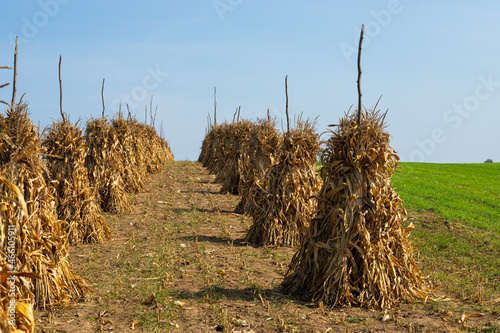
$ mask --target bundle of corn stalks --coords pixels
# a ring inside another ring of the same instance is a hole
[[[103,242],[111,238],[111,233],[105,220],[101,214],[101,210],[96,200],[88,178],[87,170],[84,165],[88,149],[81,131],[75,124],[63,120],[55,122],[47,129],[47,133],[42,143],[47,153],[46,157],[48,172],[52,185],[55,189],[57,204],[56,209],[59,219],[63,221],[63,228],[66,232],[69,242],[75,244],[83,242]]]
[[[265,119],[257,119],[256,124],[252,129],[249,135],[249,139],[242,143],[240,163],[239,163],[241,175],[239,187],[240,200],[235,211],[241,214],[249,214],[259,208],[254,205],[257,189],[264,179],[265,173],[276,161],[277,148],[281,145],[282,139],[282,135],[278,132],[274,119],[267,118]]]
[[[217,173],[219,165],[223,161],[221,157],[223,149],[221,140],[224,129],[227,124],[222,124],[222,127],[218,125],[213,125],[205,136],[202,145],[200,155],[198,161],[205,167],[213,174]]]
[[[145,148],[150,144],[145,141],[144,134],[137,125],[138,124],[131,121],[127,121],[119,114],[117,118],[113,119],[110,134],[115,135],[118,142],[116,153],[120,156],[122,164],[127,167],[122,168],[122,177],[127,192],[144,192],[145,188],[144,184],[144,180],[147,176],[146,165],[142,163],[144,160]]]
[[[143,138],[144,142],[145,153],[144,160],[146,163],[146,168],[148,172],[152,173],[156,173],[162,170],[163,165],[169,162],[174,160],[174,156],[167,142],[162,138],[158,135],[154,127],[134,121],[137,133],[142,133]]]
[[[175,157],[167,141],[163,138],[158,135],[157,131],[156,131],[153,126],[154,134],[154,144],[159,148],[159,152],[156,153],[159,154],[160,161],[164,164],[170,162],[170,161],[174,161]]]
[[[203,139],[200,154],[198,160],[198,162],[202,164],[202,166],[207,167],[209,162],[211,159],[211,151],[212,153],[211,147],[213,142],[214,136],[214,135],[213,131],[214,127],[211,127]]]
[[[31,277],[37,278],[35,274],[29,273],[11,273],[13,267],[7,261],[15,259],[15,253],[7,253],[7,257],[1,259],[0,266],[0,331],[8,333],[34,333],[35,319],[33,313],[34,294],[29,290],[30,282],[27,280]],[[2,238],[8,239],[10,237],[15,240],[14,228],[10,229],[6,224],[2,229]]]
[[[206,160],[202,162],[205,167],[213,174],[218,174],[222,168],[225,160],[226,154],[226,137],[230,135],[229,132],[229,124],[225,122],[219,125],[214,125],[211,130],[206,136],[207,140],[206,144],[207,150],[206,156]]]
[[[254,123],[248,120],[241,120],[227,125],[224,140],[224,158],[223,160],[215,181],[221,183],[221,193],[225,193],[238,194],[239,182],[240,184],[241,165],[240,160],[242,148],[246,143],[249,140],[250,134],[255,127]]]
[[[253,211],[249,213],[253,218],[253,224],[246,236],[246,241],[259,245],[290,246],[298,245],[309,226],[312,214],[316,207],[316,201],[311,197],[318,193],[321,185],[321,181],[316,168],[317,155],[320,150],[319,136],[315,132],[315,123],[298,119],[296,128],[292,129],[284,134],[283,142],[279,148],[278,155],[278,161],[270,167],[261,183],[257,182],[257,188],[253,200]]]
[[[4,253],[9,253],[8,247],[14,245],[16,271],[27,275],[34,273],[31,277],[38,276],[29,285],[29,289],[33,292],[35,305],[42,308],[79,300],[90,290],[81,278],[76,275],[68,258],[68,244],[62,222],[57,219],[55,200],[43,177],[40,141],[38,134],[28,116],[26,104],[15,104],[14,110],[9,108],[6,117],[0,119],[0,190],[2,194],[0,201],[0,217],[3,229],[0,250]],[[9,243],[5,237],[7,227],[15,231],[15,244]]]
[[[384,116],[376,112],[364,110],[359,127],[356,113],[345,116],[331,136],[321,158],[323,165],[321,172],[323,186],[318,197],[318,209],[300,249],[294,256],[281,287],[288,291],[303,294],[314,301],[335,306],[356,305],[388,309],[402,301],[411,301],[421,298],[425,299],[429,291],[427,280],[418,269],[414,259],[416,251],[409,237],[413,224],[404,229],[402,225],[406,218],[406,212],[399,197],[392,188],[390,179],[398,163],[399,158],[391,147],[389,135],[384,130]]]
[[[123,176],[125,173],[124,169],[127,167],[122,160],[121,145],[117,135],[112,129],[106,118],[100,118],[98,119],[92,119],[87,122],[85,134],[86,143],[89,150],[85,161],[85,165],[88,171],[89,179],[94,188],[96,197],[102,209],[105,211],[113,213],[125,213],[131,210],[131,200],[126,191],[126,185]]]

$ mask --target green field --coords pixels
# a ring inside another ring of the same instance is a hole
[[[449,164],[401,163],[402,169],[396,171],[392,179],[393,185],[402,198],[409,213],[409,220],[417,226],[412,233],[412,237],[421,255],[421,262],[424,270],[436,284],[462,298],[474,303],[483,310],[498,309],[500,305],[500,212],[500,164]]]
[[[462,221],[472,226],[495,230],[500,232],[500,163],[463,164],[401,163],[402,170],[398,170],[392,178],[394,186],[404,201],[407,209],[420,211],[425,210],[430,210],[450,221]]]

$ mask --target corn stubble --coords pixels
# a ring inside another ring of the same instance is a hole
[[[56,121],[47,129],[47,133],[41,145],[46,149],[47,154],[46,161],[51,184],[55,189],[57,204],[56,210],[58,214],[58,218],[63,221],[63,228],[66,232],[68,240],[71,244],[86,243],[100,243],[111,239],[111,232],[104,218],[101,214],[101,210],[97,202],[84,164],[88,149],[81,131],[76,125],[66,121]]]
[[[344,117],[328,141],[321,159],[323,166],[321,173],[323,186],[318,196],[318,208],[300,247],[294,256],[282,284],[283,289],[332,306],[346,306],[355,305],[378,308],[389,308],[403,301],[413,301],[426,298],[430,291],[428,280],[419,270],[414,258],[417,252],[409,236],[413,226],[403,227],[407,214],[399,197],[392,187],[390,179],[400,159],[390,145],[389,135],[384,131],[383,116],[376,112],[364,110],[361,123],[358,129],[356,112]]]
[[[246,241],[259,245],[286,246],[295,246],[300,244],[302,238],[309,226],[312,215],[316,207],[316,202],[312,197],[317,194],[321,186],[321,180],[316,171],[316,159],[320,149],[319,136],[315,132],[315,123],[308,121],[303,121],[299,119],[295,128],[284,134],[282,143],[278,152],[277,162],[269,167],[261,181],[257,181],[253,200],[251,215],[253,219],[253,223],[246,236]]]
[[[68,257],[68,243],[62,221],[58,219],[52,190],[48,187],[43,177],[40,142],[39,136],[28,116],[26,104],[17,104],[14,110],[8,110],[6,116],[0,118],[0,215],[2,230],[0,249],[3,253],[8,253],[8,225],[14,226],[16,231],[15,250],[16,270],[19,272],[16,277],[19,299],[22,304],[34,304],[38,307],[43,308],[64,304],[82,299],[90,289],[82,279],[75,274]],[[1,283],[3,287],[6,277],[5,273],[6,257],[2,255],[0,265],[2,270]],[[2,287],[2,305],[5,304],[4,291]],[[24,313],[28,313],[31,308],[26,305]]]

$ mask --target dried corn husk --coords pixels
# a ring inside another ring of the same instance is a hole
[[[47,154],[46,160],[50,181],[55,190],[57,201],[56,211],[59,219],[63,221],[63,227],[70,243],[75,244],[83,242],[103,242],[111,238],[111,232],[104,218],[101,214],[101,210],[95,199],[94,192],[89,182],[87,170],[84,165],[88,150],[81,130],[75,125],[67,121],[56,121],[48,129],[42,145],[46,150]]]
[[[317,155],[320,149],[319,136],[315,132],[315,123],[308,121],[303,121],[299,119],[296,127],[285,134],[278,153],[278,161],[269,167],[261,183],[257,180],[253,205],[253,209],[250,213],[253,219],[253,223],[246,236],[246,241],[259,245],[290,246],[298,245],[309,226],[311,216],[316,207],[316,201],[312,198],[320,189],[321,181],[316,171]]]
[[[362,117],[361,124],[358,128],[356,113],[345,115],[329,140],[321,158],[323,165],[321,173],[323,186],[318,196],[318,207],[311,225],[285,276],[282,287],[289,292],[302,294],[314,301],[335,306],[357,305],[380,308],[389,308],[400,302],[426,298],[429,292],[427,279],[419,270],[414,259],[416,251],[409,237],[412,225],[406,228],[402,226],[407,214],[399,197],[392,187],[390,179],[399,159],[390,144],[390,138],[383,126],[384,116],[375,111],[364,111]]]
[[[29,290],[30,282],[30,277],[36,276],[31,273],[9,273],[12,269],[3,256],[0,263],[0,331],[8,333],[34,333],[35,321],[33,312],[34,294]],[[8,234],[2,234],[2,236],[8,237]],[[15,305],[10,301],[15,300]],[[13,314],[10,309],[14,310]],[[2,231],[6,230],[4,227]]]

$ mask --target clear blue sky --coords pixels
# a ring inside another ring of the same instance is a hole
[[[240,106],[243,118],[265,117],[267,107],[278,118],[283,117],[285,104],[284,77],[288,74],[289,112],[318,119],[318,132],[324,132],[329,124],[335,123],[351,105],[357,103],[356,78],[356,48],[361,24],[365,23],[365,38],[362,56],[362,85],[364,106],[371,107],[382,94],[379,108],[390,110],[386,119],[393,146],[405,161],[448,162],[482,162],[488,158],[500,162],[500,41],[500,3],[496,1],[319,1],[265,0],[151,1],[42,0],[38,1],[4,1],[0,14],[0,65],[12,65],[14,36],[19,34],[18,95],[26,92],[33,121],[43,127],[59,116],[58,57],[63,56],[64,109],[74,121],[100,115],[102,109],[100,92],[102,79],[106,78],[105,95],[107,115],[116,112],[119,102],[128,100],[137,119],[144,120],[144,107],[154,94],[154,105],[158,105],[157,130],[162,121],[166,137],[177,159],[197,159],[207,124],[207,113],[213,111],[213,87],[217,86],[218,122],[225,118],[231,120],[236,107]],[[0,70],[0,84],[12,81],[12,71]],[[10,100],[11,88],[0,89],[0,99]]]

